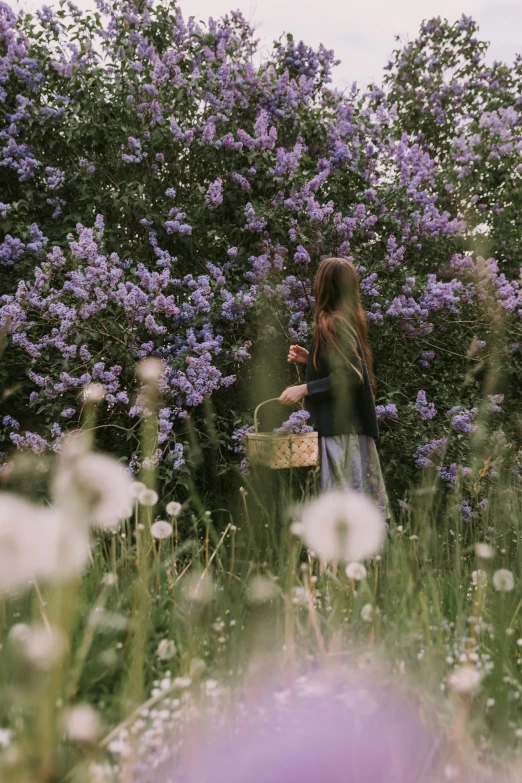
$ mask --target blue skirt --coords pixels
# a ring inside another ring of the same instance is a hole
[[[385,520],[390,517],[389,504],[375,441],[371,436],[352,434],[325,436],[319,438],[320,464],[320,491],[324,492],[336,488],[350,489],[370,496],[379,507]]]

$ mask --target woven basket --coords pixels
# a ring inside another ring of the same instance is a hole
[[[263,433],[258,432],[258,412],[261,406],[269,402],[278,401],[277,397],[261,403],[256,407],[254,414],[254,426],[255,432],[247,435],[247,452],[249,459],[252,463],[275,469],[314,466],[318,465],[318,432],[299,434],[278,434],[273,432]]]

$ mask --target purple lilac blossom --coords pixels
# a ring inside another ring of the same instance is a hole
[[[473,422],[478,412],[478,408],[473,408],[469,410],[464,409],[462,406],[455,406],[447,412],[451,419],[451,426],[457,431],[464,433],[469,433],[476,430],[476,426]]]
[[[429,403],[427,402],[426,393],[424,390],[420,390],[417,395],[415,406],[415,410],[419,413],[421,419],[424,421],[432,419],[436,416],[437,410],[433,402]]]
[[[447,440],[446,436],[441,438],[435,439],[424,445],[418,446],[414,456],[417,466],[423,468],[434,467],[434,464],[431,458],[434,455],[440,455],[446,450]]]
[[[489,405],[489,410],[492,412],[502,412],[501,404],[503,403],[504,399],[504,394],[498,394],[494,395],[488,395]]]
[[[223,201],[223,184],[221,178],[217,178],[215,181],[210,184],[205,195],[205,201],[207,205],[210,209],[216,209]]]
[[[310,413],[305,410],[301,410],[292,413],[286,421],[282,425],[282,426],[273,430],[278,434],[303,434],[313,432],[313,427],[312,427],[306,423],[310,417]]]
[[[376,412],[378,420],[383,420],[381,419],[388,418],[397,419],[398,415],[397,406],[392,403],[385,405],[376,405]]]

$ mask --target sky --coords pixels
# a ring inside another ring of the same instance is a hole
[[[522,52],[522,0],[179,0],[185,17],[193,15],[198,19],[206,20],[210,16],[216,18],[232,10],[239,9],[249,21],[255,25],[261,49],[266,51],[282,33],[291,32],[294,37],[314,46],[322,43],[329,49],[333,49],[341,63],[336,69],[334,84],[341,88],[349,86],[355,81],[362,85],[380,80],[383,68],[396,44],[395,36],[399,35],[405,40],[414,38],[423,19],[439,15],[454,21],[463,13],[471,16],[480,24],[480,37],[490,42],[490,58],[511,62],[517,52]],[[42,4],[36,0],[9,0],[13,6],[27,10],[33,10]],[[93,7],[93,0],[74,0],[79,7]],[[53,6],[53,0],[47,0],[48,5]]]

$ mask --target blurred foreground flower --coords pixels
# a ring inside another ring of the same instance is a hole
[[[10,644],[15,650],[20,655],[37,669],[45,671],[58,664],[66,651],[66,640],[61,630],[57,628],[46,627],[42,625],[24,626],[20,624],[12,628],[8,638]]]
[[[481,672],[469,665],[465,665],[456,668],[450,676],[448,680],[449,687],[455,692],[462,695],[474,693],[479,687],[482,677]]]
[[[186,577],[183,581],[182,586],[184,599],[188,601],[197,604],[205,604],[211,601],[214,597],[216,588],[211,575],[207,572],[200,573],[194,572]]]
[[[266,682],[260,683],[260,692],[250,694],[239,711],[228,720],[223,733],[203,731],[186,745],[185,758],[160,767],[153,779],[154,783],[181,779],[186,783],[314,783],[321,781],[332,783],[424,783],[442,779],[434,777],[441,768],[437,740],[422,722],[420,709],[412,697],[360,679],[350,683],[330,674],[302,676],[283,687],[272,688]]]
[[[380,550],[385,536],[386,528],[379,510],[371,500],[362,494],[349,491],[330,491],[305,506],[302,516],[300,532],[307,546],[323,559],[329,561],[359,561],[374,555]]]
[[[357,581],[364,580],[367,576],[367,572],[365,567],[362,563],[353,562],[346,565],[346,575],[349,579]]]
[[[80,573],[86,564],[89,553],[89,543],[87,531],[76,524],[74,520],[66,517],[61,510],[55,508],[39,506],[9,493],[0,493],[0,593],[28,587],[31,580],[58,581],[68,579]]]
[[[172,658],[176,653],[176,645],[172,640],[164,639],[159,643],[156,653],[157,657],[163,660],[168,660]]]
[[[490,545],[486,543],[482,542],[477,542],[475,545],[475,552],[478,558],[486,560],[495,558],[495,549]]]
[[[87,704],[78,704],[66,710],[62,717],[62,724],[65,732],[69,738],[78,742],[82,742],[91,744],[95,742],[98,736],[100,729],[100,718],[97,711]]]
[[[65,510],[70,517],[76,521],[75,516],[89,526],[105,528],[115,527],[132,513],[133,494],[132,481],[123,467],[111,457],[95,453],[82,453],[81,450],[71,455],[67,447],[64,447],[61,463],[56,475],[54,486],[54,494],[55,504]]]

